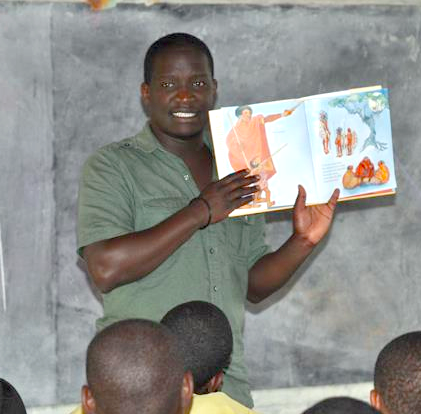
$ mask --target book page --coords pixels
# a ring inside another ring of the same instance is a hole
[[[304,104],[297,100],[289,100],[223,108],[209,113],[214,150],[217,165],[218,177],[222,178],[235,171],[247,168],[261,177],[259,184],[261,191],[257,196],[255,201],[244,207],[235,211],[231,215],[251,214],[290,207],[294,204],[298,191],[298,184],[303,185],[307,191],[307,199],[310,203],[316,199],[316,192],[311,151],[308,141]]]
[[[357,93],[353,91],[345,92],[341,95],[329,96],[321,98],[314,97],[305,102],[318,191],[320,203],[326,202],[336,187],[341,191],[340,200],[358,198],[395,191],[396,187],[390,119],[390,112],[387,89],[375,89]]]

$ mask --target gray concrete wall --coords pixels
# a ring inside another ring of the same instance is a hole
[[[123,5],[97,14],[84,5],[0,4],[0,120],[3,135],[0,141],[1,195],[0,211],[9,303],[0,320],[1,375],[16,384],[28,405],[73,402],[79,398],[79,388],[84,379],[84,350],[94,332],[94,319],[101,314],[100,301],[75,254],[75,222],[78,175],[84,159],[99,146],[137,132],[145,119],[139,104],[142,58],[149,44],[159,36],[175,31],[188,31],[206,40],[215,55],[220,105],[281,99],[380,83],[390,88],[390,95],[398,191],[397,197],[340,204],[331,234],[285,289],[258,307],[249,307],[245,331],[250,378],[253,388],[264,388],[365,381],[370,380],[375,356],[384,343],[399,333],[420,327],[420,284],[418,274],[421,262],[420,245],[420,137],[420,37],[421,7],[363,6],[356,7],[156,6]],[[267,239],[276,248],[291,232],[290,212],[267,215]]]

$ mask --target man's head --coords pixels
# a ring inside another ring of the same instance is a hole
[[[85,414],[170,414],[181,414],[185,413],[190,403],[193,385],[191,373],[184,373],[183,362],[175,336],[165,327],[155,322],[139,319],[134,319],[117,322],[106,328],[95,336],[88,347],[86,372],[87,376],[87,384],[82,389],[82,405]]]
[[[209,68],[212,78],[214,75],[214,65],[213,58],[209,49],[203,41],[192,35],[185,33],[173,33],[160,38],[154,42],[148,49],[144,59],[144,82],[150,85],[154,69],[154,64],[156,57],[167,50],[175,47],[178,48],[182,48],[186,47],[195,49],[205,55],[208,61]]]
[[[201,138],[202,132],[208,121],[208,111],[213,108],[216,98],[216,92],[217,84],[214,78],[213,60],[208,48],[200,39],[185,33],[174,33],[159,39],[151,45],[146,54],[144,62],[144,81],[141,86],[142,103],[149,118],[151,127],[157,138],[164,144],[172,140],[187,140]]]
[[[303,414],[381,414],[366,403],[362,401],[353,398],[345,397],[333,397],[324,400],[316,404],[303,412]]]
[[[399,336],[386,345],[379,354],[375,365],[374,376],[374,390],[372,390],[370,396],[371,404],[384,414],[408,414],[421,413],[421,331],[415,331]]]
[[[230,364],[233,342],[232,332],[228,319],[220,309],[211,303],[200,301],[192,301],[177,306],[168,312],[160,322],[165,325],[178,337],[185,363],[185,369],[192,372],[195,385],[194,389],[196,393],[201,394],[216,391],[222,386],[223,372]]]

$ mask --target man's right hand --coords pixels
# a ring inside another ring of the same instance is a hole
[[[250,170],[241,170],[227,176],[220,180],[209,184],[201,193],[200,198],[204,199],[209,204],[211,211],[211,219],[210,223],[216,223],[224,219],[234,210],[249,203],[253,200],[254,194],[259,191],[259,187],[255,185],[261,178],[257,175],[250,175]],[[209,216],[209,212],[206,205],[202,202],[203,206],[204,226],[208,222]]]

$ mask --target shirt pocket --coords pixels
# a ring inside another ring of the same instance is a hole
[[[137,209],[135,223],[136,231],[144,230],[153,227],[179,211],[187,205],[189,201],[188,199],[177,194],[168,194],[168,195],[146,199],[142,200],[142,205]]]
[[[229,255],[239,263],[247,265],[247,260],[250,248],[251,226],[247,218],[245,217],[227,218],[227,232],[226,236],[227,244],[227,251]]]

